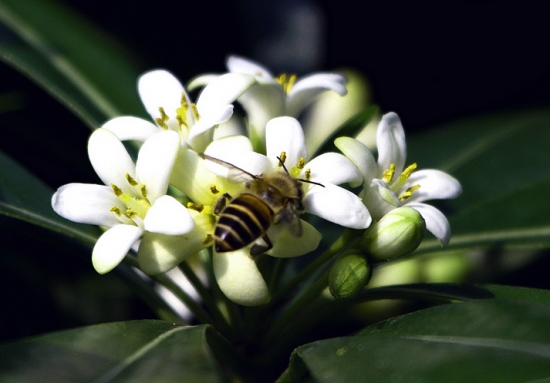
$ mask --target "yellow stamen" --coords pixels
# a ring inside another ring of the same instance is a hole
[[[212,194],[218,194],[219,192],[219,191],[215,185],[211,185],[213,186],[210,186],[210,190]]]
[[[287,75],[289,74],[283,73],[276,77],[275,80],[277,82],[281,85],[285,94],[289,94],[293,87],[296,81],[297,77],[295,74]]]
[[[127,209],[126,212],[126,216],[130,218],[132,218],[132,217],[137,215],[138,213],[135,211],[131,209]]]
[[[280,168],[285,162],[287,157],[286,152],[282,151],[284,152],[281,152],[280,157],[279,155],[280,161],[278,165]]]
[[[417,164],[415,163],[413,163],[413,164],[407,167],[401,174],[399,178],[399,180],[402,184],[403,183],[409,178],[413,171],[417,168]]]
[[[397,198],[401,201],[403,201],[411,197],[414,191],[418,190],[418,189],[422,186],[417,184],[409,188],[402,194]]]
[[[156,123],[162,128],[166,130],[168,130],[169,129],[167,124],[166,123],[169,119],[169,118],[162,107],[159,107],[160,117],[155,119]]]
[[[309,181],[310,179],[311,174],[311,170],[308,168],[307,170],[306,168],[305,175],[305,179]]]
[[[117,207],[113,207],[109,210],[114,213],[118,216],[122,215],[121,214],[121,212],[119,208]]]
[[[196,204],[192,202],[188,202],[187,204],[187,208],[195,210],[199,212],[200,213],[204,209],[204,205],[200,204]]]
[[[138,184],[138,182],[132,177],[127,173],[126,172],[125,177],[130,185],[133,186],[137,186]]]
[[[384,171],[383,174],[382,180],[387,184],[389,185],[391,182],[393,178],[395,171],[395,164],[391,163],[389,169]]]
[[[140,189],[142,197],[145,198],[147,198],[147,194],[146,185],[142,185]]]
[[[194,118],[195,116],[196,121],[198,121],[200,120],[200,116],[199,115],[198,110],[195,103],[192,103],[191,106],[191,108],[193,112]]]
[[[306,162],[304,158],[302,157],[301,157],[297,165],[295,166],[300,170],[304,168]]]
[[[123,193],[121,189],[115,185],[113,184],[111,184],[111,186],[115,195],[115,196],[120,197]]]
[[[205,239],[202,243],[203,245],[207,245],[213,241],[213,236],[211,234],[207,234],[206,238]]]
[[[182,131],[184,129],[188,129],[188,127],[185,121],[185,118],[178,114],[176,118],[178,122],[178,126],[180,131]]]

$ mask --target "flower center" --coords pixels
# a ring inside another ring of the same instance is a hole
[[[125,188],[130,192],[124,192],[121,188],[114,184],[110,184],[114,193],[121,201],[125,207],[124,211],[115,206],[110,209],[110,211],[117,215],[118,219],[123,223],[128,224],[134,224],[140,227],[143,227],[143,221],[151,205],[147,197],[147,190],[145,185],[140,184],[132,177],[128,173],[125,175],[128,183]]]
[[[289,174],[291,176],[294,178],[298,178],[301,174],[302,170],[305,166],[306,160],[302,157],[301,157],[296,165],[290,169],[290,172],[287,171],[287,169],[284,164],[286,160],[287,157],[286,152],[281,152],[280,156],[278,157],[279,161],[278,167],[279,166],[284,168]],[[308,180],[310,179],[311,170],[308,168],[305,172],[305,179]]]
[[[198,121],[199,121],[200,117],[195,103],[188,103],[187,97],[185,93],[182,93],[180,103],[180,107],[175,110],[175,115],[174,117],[177,122],[179,132],[186,131]],[[170,116],[168,115],[163,107],[159,107],[160,117],[156,118],[155,121],[162,129],[166,130],[170,129]]]
[[[297,77],[294,73],[290,75],[285,73],[281,74],[275,78],[275,81],[279,83],[282,87],[285,94],[289,94],[296,81]]]
[[[401,188],[405,183],[413,172],[417,167],[416,162],[409,166],[394,180],[395,170],[395,164],[391,163],[389,169],[385,170],[383,173],[382,179],[388,186],[393,192],[397,194]],[[421,185],[417,184],[412,186],[407,189],[401,194],[397,197],[400,201],[404,201],[412,196],[413,192],[419,189]]]

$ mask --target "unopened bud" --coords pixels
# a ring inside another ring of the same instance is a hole
[[[329,276],[329,288],[332,295],[337,299],[344,299],[353,297],[363,289],[371,278],[372,270],[365,256],[361,254],[357,254],[356,251],[344,254],[337,259],[332,267]]]
[[[389,212],[385,215],[377,222],[371,225],[367,231],[365,232],[361,241],[361,248],[365,251],[369,252],[374,258],[381,260],[387,260],[396,258],[410,253],[418,247],[424,236],[426,227],[424,219],[417,210],[407,207],[400,207]]]

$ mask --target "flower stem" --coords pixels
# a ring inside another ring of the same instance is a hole
[[[270,306],[274,306],[292,290],[300,283],[308,278],[335,255],[352,245],[353,240],[359,237],[363,231],[350,229],[346,229],[338,239],[323,253],[301,271],[289,282],[275,293],[271,299]]]
[[[206,306],[213,318],[219,325],[218,331],[227,334],[231,332],[231,328],[229,324],[228,319],[224,317],[213,297],[211,293],[203,284],[194,271],[186,262],[182,262],[179,266],[180,269],[195,289]]]

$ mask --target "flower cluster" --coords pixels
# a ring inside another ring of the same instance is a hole
[[[114,118],[92,133],[88,145],[90,162],[104,185],[69,184],[59,188],[52,198],[53,209],[62,216],[73,221],[101,226],[107,228],[93,249],[92,260],[94,268],[100,273],[107,273],[119,264],[131,250],[136,252],[140,269],[150,275],[168,272],[193,255],[208,247],[213,253],[213,271],[219,287],[228,298],[237,303],[250,306],[264,303],[271,297],[267,284],[256,264],[255,252],[279,258],[297,257],[317,249],[322,237],[321,231],[300,217],[302,213],[310,213],[364,235],[362,249],[376,255],[378,247],[396,249],[403,242],[410,241],[409,235],[384,234],[414,232],[414,245],[406,247],[411,252],[423,237],[423,230],[414,230],[418,225],[406,219],[407,230],[399,230],[401,220],[384,226],[382,219],[393,210],[405,206],[419,213],[414,222],[420,222],[445,245],[450,239],[449,224],[442,212],[422,202],[430,199],[453,198],[460,194],[460,184],[450,176],[438,170],[415,171],[416,163],[405,168],[406,146],[400,119],[393,112],[383,116],[377,131],[378,162],[364,144],[354,138],[340,137],[334,143],[343,154],[331,152],[309,157],[307,137],[315,136],[314,126],[302,127],[297,117],[324,92],[333,92],[342,96],[346,94],[345,77],[335,73],[319,73],[297,79],[294,75],[273,76],[264,66],[232,55],[227,61],[228,73],[203,75],[191,81],[187,89],[203,87],[196,103],[192,102],[183,85],[166,70],[151,71],[138,78],[138,88],[141,99],[152,121],[129,116]],[[246,113],[241,129],[223,129],[233,116],[233,102],[239,102]],[[133,161],[122,142],[130,140],[141,142],[137,160]],[[334,136],[338,126],[319,133],[326,137]],[[356,188],[362,185],[360,193],[356,195],[345,185]],[[222,217],[231,224],[218,223]]]

